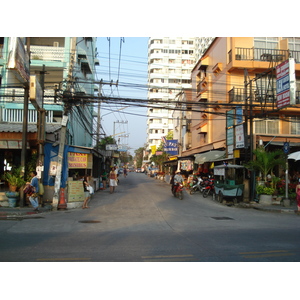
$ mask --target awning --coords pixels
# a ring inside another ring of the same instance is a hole
[[[195,160],[194,162],[198,164],[202,164],[206,162],[212,162],[223,157],[225,158],[226,152],[227,151],[220,151],[214,150],[216,151],[210,151],[205,153],[197,154],[193,155],[195,156]]]
[[[245,167],[241,165],[227,164],[229,165],[220,165],[213,167],[216,169],[228,169],[226,168],[231,169],[240,169]]]

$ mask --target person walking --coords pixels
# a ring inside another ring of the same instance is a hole
[[[296,195],[297,207],[297,211],[295,212],[300,213],[300,180],[299,178],[296,188]]]
[[[28,184],[32,186],[34,191],[34,193],[29,196],[29,200],[34,209],[34,211],[39,211],[39,203],[38,198],[39,186],[39,182],[37,177],[37,173],[36,171],[32,171],[31,173],[30,171],[30,176],[32,177],[31,182],[27,182],[26,184]]]
[[[124,176],[126,179],[127,175],[127,169],[125,167],[123,173],[124,171]]]
[[[116,185],[117,187],[117,175],[116,168],[114,167],[112,167],[110,173],[109,172],[109,177],[110,183],[109,181],[110,189],[110,194],[112,194],[115,190]]]
[[[106,189],[107,183],[107,175],[108,175],[105,169],[104,171],[101,176],[102,176],[103,189]]]
[[[85,198],[83,204],[82,209],[89,208],[87,205],[90,198],[90,194],[89,185],[90,187],[88,180],[86,176],[85,176],[83,181],[84,195]]]

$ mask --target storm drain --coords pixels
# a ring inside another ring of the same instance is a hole
[[[79,223],[101,223],[101,221],[95,220],[82,220],[84,221],[79,221]]]
[[[229,217],[210,217],[216,220],[235,220]]]

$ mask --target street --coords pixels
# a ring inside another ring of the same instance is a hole
[[[299,216],[292,214],[277,214],[222,205],[209,198],[205,199],[198,193],[191,195],[185,192],[183,200],[175,199],[170,191],[170,185],[146,176],[142,173],[130,173],[127,178],[120,177],[120,183],[114,194],[110,194],[108,189],[96,193],[91,200],[89,209],[75,209],[46,213],[20,221],[16,220],[0,220],[0,250],[2,262],[77,262],[81,261],[88,262],[300,262],[300,242],[296,237],[300,234]]]

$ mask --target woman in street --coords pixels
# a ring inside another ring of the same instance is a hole
[[[84,177],[83,184],[84,192],[84,196],[85,198],[83,204],[82,209],[89,208],[87,205],[90,198],[90,192],[88,186],[89,188],[89,183],[87,177]]]
[[[300,180],[299,178],[296,188],[296,195],[297,207],[297,211],[295,212],[300,213]]]
[[[115,171],[115,167],[112,167],[110,172],[109,175],[110,184],[109,182],[110,187],[110,191],[111,195],[115,190],[116,185],[117,187],[117,172]]]
[[[29,200],[34,209],[34,211],[38,211],[39,209],[38,193],[39,191],[39,184],[37,176],[37,172],[36,171],[32,171],[30,174],[31,178],[32,176],[31,182],[27,182],[26,184],[30,184],[33,188],[34,189],[34,193],[29,196]]]

